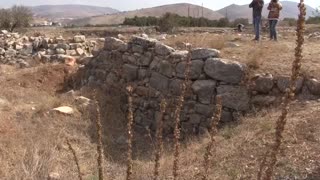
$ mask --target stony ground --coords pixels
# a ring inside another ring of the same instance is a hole
[[[64,180],[77,179],[77,173],[75,163],[66,143],[66,139],[69,139],[77,153],[83,177],[89,180],[97,179],[96,155],[95,108],[84,108],[77,103],[76,97],[84,96],[92,99],[92,91],[87,88],[77,90],[73,93],[66,93],[65,80],[69,68],[61,64],[52,64],[19,70],[7,65],[0,65],[0,175],[1,179],[46,179],[50,176],[52,180],[56,176]],[[270,108],[255,112],[243,118],[235,124],[221,127],[217,136],[217,142],[210,173],[211,179],[256,179],[257,169],[264,154],[273,137],[275,121],[279,115],[279,108]],[[299,179],[313,180],[320,179],[320,124],[317,118],[320,114],[320,101],[297,101],[292,104],[279,161],[276,168],[276,179]],[[293,57],[294,41],[291,34],[288,39],[282,38],[278,43],[263,41],[259,45],[249,41],[251,37],[237,39],[234,43],[239,44],[241,47],[227,47],[225,38],[213,36],[211,37],[219,40],[213,46],[219,46],[225,58],[235,59],[248,63],[252,63],[254,72],[290,73],[290,68],[289,64]],[[120,109],[120,102],[122,97],[115,96],[115,92],[111,90],[111,96],[99,95],[100,103],[100,108],[102,112],[104,148],[104,168],[105,176],[109,179],[124,179],[126,168],[126,130],[126,116]],[[208,141],[208,136],[190,138],[182,144],[180,179],[201,179],[203,154]],[[134,180],[152,179],[153,161],[154,140],[147,134],[136,136],[134,143]],[[304,66],[312,76],[320,77],[318,55],[319,43],[307,39]],[[161,179],[172,179],[172,148],[171,143],[166,141],[165,153],[161,163]],[[61,106],[70,106],[76,111],[70,115],[53,112],[52,109]],[[168,44],[178,39],[184,40],[185,35],[178,36],[167,40]],[[237,38],[239,35],[231,35],[231,40]],[[223,46],[219,45],[221,39]],[[279,54],[271,54],[275,51]]]

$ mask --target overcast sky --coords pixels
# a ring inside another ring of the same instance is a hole
[[[52,4],[83,4],[88,5],[105,6],[114,8],[120,10],[132,10],[142,8],[150,7],[167,4],[178,3],[184,2],[189,3],[201,5],[203,3],[205,7],[215,10],[219,9],[231,4],[248,4],[252,0],[0,0],[0,7],[8,7],[14,4],[21,4],[31,6],[37,5]],[[316,7],[320,6],[320,0],[306,0],[307,4],[313,7]],[[290,0],[298,2],[300,0]],[[270,0],[265,0],[266,3]]]

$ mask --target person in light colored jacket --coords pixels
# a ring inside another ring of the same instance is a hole
[[[270,32],[270,40],[274,40],[277,41],[277,32],[276,28],[279,20],[280,14],[281,9],[282,11],[282,6],[279,0],[271,0],[268,7],[269,12],[268,16]]]

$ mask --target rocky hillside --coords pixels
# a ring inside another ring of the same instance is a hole
[[[232,20],[236,19],[237,18],[245,18],[252,19],[252,10],[248,7],[249,5],[248,4],[244,5],[239,5],[233,4],[217,11],[218,13],[222,14]],[[298,7],[297,9],[298,3],[289,1],[282,1],[283,9],[281,17],[284,18],[297,18],[298,12]],[[307,16],[311,16],[315,9],[309,6],[307,6]],[[268,8],[268,4],[265,4],[263,12],[263,16],[267,17],[268,13],[267,6]]]
[[[70,22],[71,24],[80,25],[93,24],[91,25],[104,24],[121,24],[124,20],[126,17],[143,16],[157,16],[157,17],[161,16],[167,12],[174,13],[178,14],[182,16],[188,16],[188,8],[189,10],[189,15],[195,17],[201,17],[202,15],[202,7],[200,6],[185,3],[181,3],[179,4],[175,4],[160,6],[155,7],[125,12],[118,13],[109,15],[105,15],[101,16],[91,17],[80,19]],[[203,8],[203,16],[209,19],[218,19],[224,17],[221,14],[212,10],[207,8]]]
[[[41,5],[43,6],[38,6],[32,7],[32,10],[36,16],[48,18],[50,19],[55,18],[53,19],[62,18],[81,18],[94,16],[108,14],[115,13],[119,11],[108,7],[89,6],[87,5]]]

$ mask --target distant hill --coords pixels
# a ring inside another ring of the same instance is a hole
[[[195,17],[201,17],[202,15],[202,9],[203,11],[203,16],[209,19],[218,19],[223,17],[224,16],[219,13],[207,8],[203,8],[200,6],[184,3],[181,3],[177,4],[173,4],[161,6],[159,6],[151,8],[142,9],[131,11],[115,13],[116,14],[107,15],[78,19],[70,22],[70,24],[81,25],[92,24],[90,25],[109,24],[122,24],[124,20],[126,17],[143,16],[154,16],[159,17],[166,13],[167,12],[174,13],[178,14],[182,16],[188,16],[188,11],[190,16]]]
[[[49,19],[70,18],[76,19],[78,18],[82,18],[100,15],[109,14],[118,12],[120,11],[107,7],[89,6],[85,5],[44,5],[40,6],[37,6],[31,7],[34,14],[38,17],[46,18]]]
[[[251,20],[252,18],[252,9],[248,8],[249,4],[245,5],[237,5],[233,4],[217,11],[225,16],[227,15],[230,20],[233,20],[239,18],[247,18]],[[297,7],[298,5],[298,3],[289,1],[282,1],[281,4],[283,5],[283,9],[281,13],[281,18],[297,18],[299,11]],[[311,16],[315,9],[309,6],[307,6],[307,17]],[[268,12],[267,7],[268,7],[268,3],[266,4],[265,5],[263,11],[263,16],[266,17],[268,16]]]

